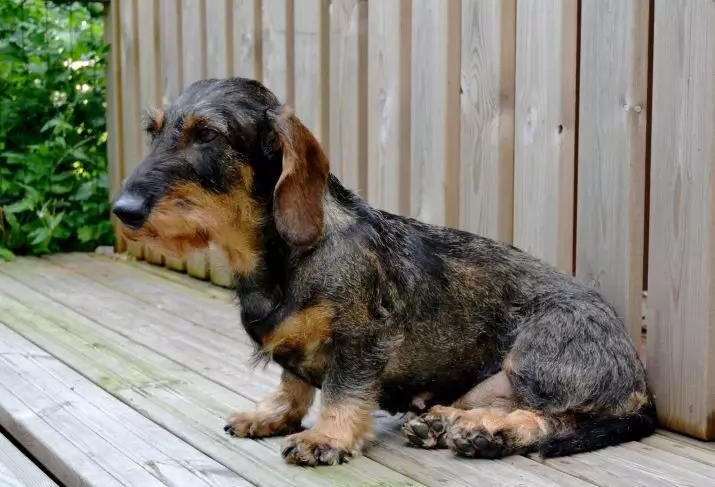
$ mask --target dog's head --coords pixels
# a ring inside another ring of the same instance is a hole
[[[151,138],[149,149],[144,158],[128,177],[113,205],[113,212],[122,223],[122,233],[127,239],[155,244],[180,255],[213,243],[226,251],[236,272],[248,272],[255,263],[258,242],[264,229],[272,226],[285,241],[296,247],[311,246],[321,238],[324,221],[324,199],[329,170],[328,160],[316,139],[288,108],[280,104],[275,95],[257,81],[240,78],[197,81],[165,107],[146,115],[145,128]]]

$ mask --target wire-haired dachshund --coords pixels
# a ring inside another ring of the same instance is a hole
[[[282,454],[287,462],[304,465],[338,464],[358,454],[371,434],[371,415],[376,410],[419,413],[404,425],[403,433],[414,447],[451,449],[460,456],[493,458],[531,452],[554,456],[588,451],[647,436],[655,430],[657,419],[644,368],[622,321],[595,290],[515,247],[463,231],[431,225],[372,208],[330,173],[328,158],[314,136],[276,96],[256,80],[233,78],[197,81],[162,109],[147,114],[145,126],[151,140],[147,155],[128,177],[112,208],[127,239],[151,243],[180,254],[212,244],[224,251],[233,272],[243,327],[255,344],[257,358],[275,361],[284,369],[278,390],[251,411],[234,413],[225,429],[233,436],[254,438],[288,434]],[[301,431],[301,422],[314,400],[316,388],[322,391],[321,413],[313,427]]]

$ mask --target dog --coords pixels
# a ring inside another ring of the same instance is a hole
[[[511,245],[455,229],[432,225],[372,208],[330,173],[328,158],[314,136],[274,94],[255,79],[233,78],[198,80],[163,108],[147,115],[144,127],[151,138],[147,154],[126,180],[112,207],[126,239],[150,243],[178,254],[213,244],[225,253],[233,273],[243,328],[255,344],[257,361],[272,360],[283,368],[279,388],[251,411],[232,414],[225,429],[233,436],[251,438],[286,435],[282,456],[288,463],[309,466],[338,464],[360,454],[371,435],[371,416],[377,410],[415,413],[402,427],[409,445],[424,448],[450,448],[459,456],[491,458],[534,452],[548,458],[589,451],[651,435],[657,425],[657,415],[643,365],[621,319],[594,289]],[[300,426],[319,388],[322,396],[319,417],[310,429]]]

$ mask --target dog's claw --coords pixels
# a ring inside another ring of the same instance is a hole
[[[281,454],[287,463],[297,465],[314,467],[320,465],[336,465],[347,463],[353,453],[347,449],[335,444],[331,444],[329,438],[307,433],[290,436],[287,440],[287,444],[282,450]]]
[[[475,438],[474,438],[473,442],[475,447],[480,450],[484,450],[488,448],[490,443],[488,439],[485,437],[481,435],[480,435]]]
[[[455,447],[461,452],[467,454],[471,453],[472,449],[472,447],[471,443],[467,440],[462,438],[459,438],[454,440]]]
[[[415,435],[417,435],[419,438],[424,439],[428,438],[429,432],[429,428],[426,424],[422,423],[415,423],[417,424],[413,424],[411,428]]]

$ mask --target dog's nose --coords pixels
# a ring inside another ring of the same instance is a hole
[[[112,212],[121,220],[123,224],[130,228],[135,230],[140,228],[144,223],[148,215],[145,208],[144,201],[140,198],[126,192],[117,199],[112,208]]]

